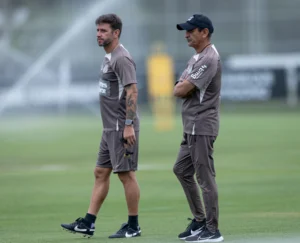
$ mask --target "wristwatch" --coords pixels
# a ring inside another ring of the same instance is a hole
[[[125,125],[129,125],[127,126],[133,125],[133,120],[129,119],[126,119],[125,121]]]

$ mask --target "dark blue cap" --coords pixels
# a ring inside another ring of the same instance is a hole
[[[212,33],[214,32],[214,28],[211,21],[207,16],[200,14],[194,14],[193,16],[189,18],[186,22],[181,24],[177,24],[177,29],[180,30],[185,30],[189,31],[194,29],[197,28],[203,29],[206,28],[208,29],[210,33]]]

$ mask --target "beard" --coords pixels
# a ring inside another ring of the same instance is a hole
[[[108,39],[106,40],[104,40],[102,44],[98,44],[100,45],[98,46],[105,47],[111,44],[112,40]]]

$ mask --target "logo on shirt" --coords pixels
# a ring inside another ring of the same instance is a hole
[[[191,75],[192,78],[194,79],[198,79],[203,73],[207,68],[207,66],[206,65],[202,65],[197,72]]]
[[[110,88],[109,90],[110,86],[109,88],[109,82],[104,81],[100,79],[99,82],[99,94],[102,96],[109,96]]]

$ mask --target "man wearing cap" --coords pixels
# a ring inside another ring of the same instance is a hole
[[[183,137],[180,147],[179,153],[173,169],[184,190],[193,218],[185,231],[178,235],[179,238],[188,242],[220,242],[224,240],[218,228],[218,193],[215,178],[215,172],[213,154],[213,146],[218,134],[219,126],[219,107],[221,83],[221,63],[219,54],[214,45],[210,43],[211,36],[214,31],[213,25],[209,18],[203,15],[195,14],[184,23],[177,25],[177,29],[186,31],[185,37],[189,46],[194,48],[196,52],[191,58],[181,76],[174,87],[174,96],[181,98],[183,102],[182,105]],[[203,204],[201,200],[198,185],[200,186],[203,198]],[[196,180],[193,178],[196,173]]]

